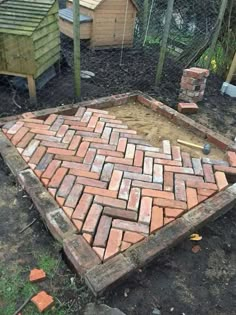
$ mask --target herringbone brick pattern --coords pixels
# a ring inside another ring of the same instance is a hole
[[[81,107],[74,116],[59,115],[53,114],[44,120],[36,119],[22,119],[13,123],[7,123],[2,130],[15,146],[24,159],[54,197],[70,219],[101,259],[105,261],[151,234],[177,218],[187,211],[228,185],[223,168],[232,168],[236,166],[234,153],[229,153],[230,165],[224,161],[216,161],[205,158],[192,158],[187,152],[181,152],[180,147],[171,145],[169,140],[163,140],[161,148],[153,147],[133,130],[129,130],[127,126],[105,111]]]

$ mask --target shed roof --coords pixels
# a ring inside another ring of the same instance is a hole
[[[0,33],[5,33],[9,34],[18,35],[31,36],[32,34],[47,14],[50,9],[56,0],[4,0],[2,3],[0,0]]]
[[[94,10],[101,4],[103,4],[101,3],[107,0],[80,0],[80,5],[89,9]],[[138,9],[137,4],[136,5],[135,0],[130,0],[136,8],[137,9]],[[71,2],[73,2],[73,0],[68,0]]]
[[[70,9],[70,8],[67,8],[59,10],[59,17],[63,19],[72,23],[73,23],[73,10]],[[81,14],[80,15],[80,24],[90,22],[93,20],[91,17]]]

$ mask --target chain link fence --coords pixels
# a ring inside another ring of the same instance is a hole
[[[169,104],[176,100],[179,92],[179,85],[183,69],[191,65],[204,66],[209,63],[207,51],[216,30],[222,0],[175,0],[172,13],[165,60],[160,83],[155,86],[155,81],[166,22],[168,1],[164,0],[125,0],[116,1],[111,0],[104,0],[100,8],[107,3],[107,11],[102,13],[100,17],[96,16],[96,10],[83,9],[81,13],[85,17],[81,24],[81,62],[82,78],[81,82],[82,100],[135,90],[146,92]],[[29,99],[26,79],[0,73],[0,113],[1,117],[38,108],[51,107],[74,102],[74,81],[73,50],[72,27],[70,21],[72,15],[67,20],[63,30],[60,34],[60,60],[37,79],[37,104],[30,104]],[[218,70],[218,60],[224,59],[224,46],[228,47],[229,55],[235,51],[234,31],[235,23],[235,8],[234,1],[230,0],[227,8],[223,26],[227,31],[227,38],[221,33],[211,65],[213,70]],[[62,9],[72,10],[70,0],[59,0],[59,17],[68,12]],[[92,27],[96,22],[96,27],[87,34],[85,28],[88,23]],[[0,62],[3,54],[7,55],[10,51],[0,47]],[[10,0],[0,0],[0,16],[2,5],[10,4]],[[43,47],[49,47],[52,41],[50,37]],[[22,23],[17,16],[15,20],[16,25]],[[0,23],[0,44],[3,37]],[[27,61],[29,56],[26,51],[23,56]],[[93,0],[89,2],[99,3],[99,0]],[[35,14],[32,21],[37,21]],[[50,4],[55,0],[48,0]],[[92,37],[96,35],[96,40]]]

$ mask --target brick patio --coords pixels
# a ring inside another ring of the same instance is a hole
[[[74,116],[51,114],[45,119],[27,118],[5,124],[2,130],[53,197],[76,227],[78,233],[81,234],[102,261],[108,260],[171,222],[219,191],[227,187],[228,183],[224,171],[225,167],[231,168],[236,166],[236,153],[232,152],[228,154],[231,167],[227,161],[213,161],[207,158],[192,158],[187,152],[182,152],[178,146],[172,146],[169,140],[164,140],[159,148],[152,146],[144,140],[133,130],[129,130],[127,126],[106,111],[90,108],[80,107]]]

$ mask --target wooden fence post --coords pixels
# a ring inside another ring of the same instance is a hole
[[[159,59],[156,76],[156,80],[155,83],[157,86],[160,82],[162,74],[165,58],[167,49],[167,45],[169,34],[172,16],[173,11],[174,3],[175,0],[168,0],[168,4],[166,13],[165,18],[165,24],[164,28],[163,37],[161,44],[161,47]]]
[[[81,96],[81,85],[80,66],[80,1],[78,0],[73,0],[73,29],[74,49],[74,80],[75,100],[79,100]]]
[[[215,32],[213,36],[211,44],[209,48],[208,59],[207,63],[206,68],[209,68],[211,63],[212,58],[215,50],[216,46],[223,20],[225,12],[228,2],[228,0],[222,0],[222,1],[219,13],[217,20],[217,24]]]

